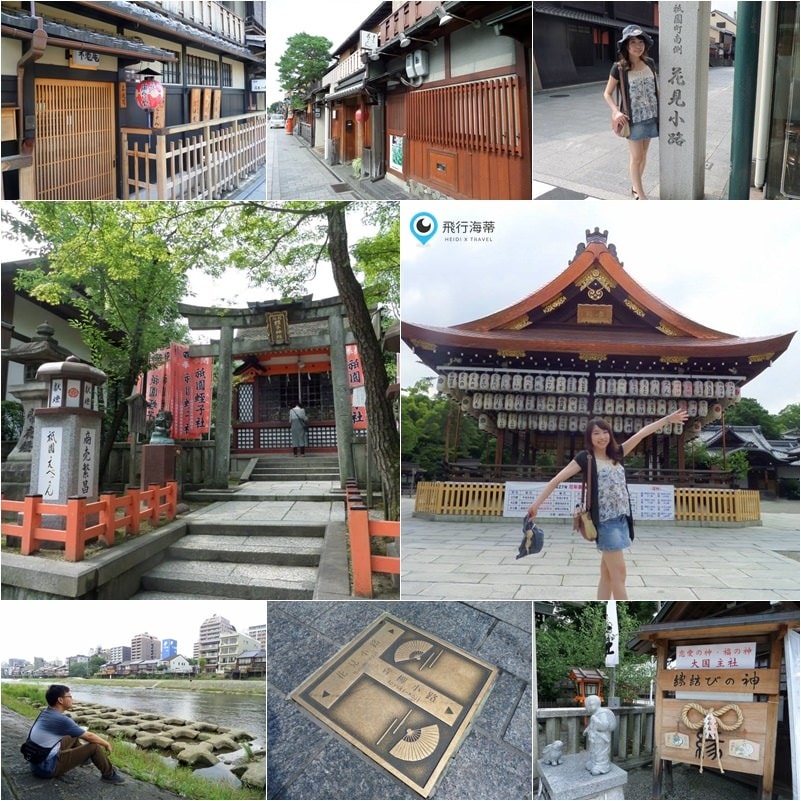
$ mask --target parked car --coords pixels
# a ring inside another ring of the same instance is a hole
[[[272,114],[269,118],[269,128],[285,128],[285,120],[282,114]]]

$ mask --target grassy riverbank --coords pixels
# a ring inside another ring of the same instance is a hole
[[[59,683],[78,688],[82,685],[93,685],[109,687],[121,687],[125,688],[138,687],[169,689],[177,689],[196,692],[206,692],[237,693],[251,695],[266,695],[266,682],[262,679],[237,680],[200,677],[192,679],[162,678],[139,679],[135,678],[111,679],[95,677],[86,679],[75,677],[70,677],[65,679],[57,679],[38,680],[26,686],[46,687],[53,683]],[[3,687],[10,686],[20,686],[3,681]]]
[[[264,792],[250,788],[236,788],[196,776],[191,769],[167,763],[158,753],[137,748],[119,738],[112,738],[112,760],[124,773],[190,799],[203,799],[208,801],[264,798]],[[44,703],[45,686],[34,684],[11,684],[4,682],[2,686],[2,705],[32,720],[34,720]]]

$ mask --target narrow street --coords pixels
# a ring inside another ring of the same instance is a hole
[[[331,167],[325,164],[300,137],[289,134],[283,129],[268,129],[267,135],[266,198],[270,200],[398,200],[410,197],[401,188],[387,179],[373,182],[367,179],[357,179],[353,176],[349,165],[341,164]]]
[[[342,180],[311,152],[310,148],[298,137],[287,133],[285,129],[268,129],[266,174],[267,178],[266,199],[319,200],[341,199],[346,200],[358,200],[362,197]]]

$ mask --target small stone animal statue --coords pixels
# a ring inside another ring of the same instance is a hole
[[[563,762],[562,755],[563,748],[564,746],[562,740],[557,740],[545,746],[543,753],[542,760],[545,764],[554,765],[558,765]]]

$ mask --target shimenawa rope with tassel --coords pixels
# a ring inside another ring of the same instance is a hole
[[[683,723],[687,728],[696,731],[703,728],[703,741],[701,749],[699,773],[703,773],[705,751],[703,744],[708,740],[714,740],[717,763],[721,773],[724,773],[720,758],[719,737],[719,729],[726,731],[735,731],[744,723],[744,717],[739,705],[732,703],[727,704],[717,709],[704,707],[697,703],[688,703],[682,709],[681,718]],[[732,724],[725,723],[720,719],[730,711],[735,711],[737,718],[736,722]],[[697,711],[701,716],[701,720],[696,722],[690,721],[689,716],[690,711]]]

